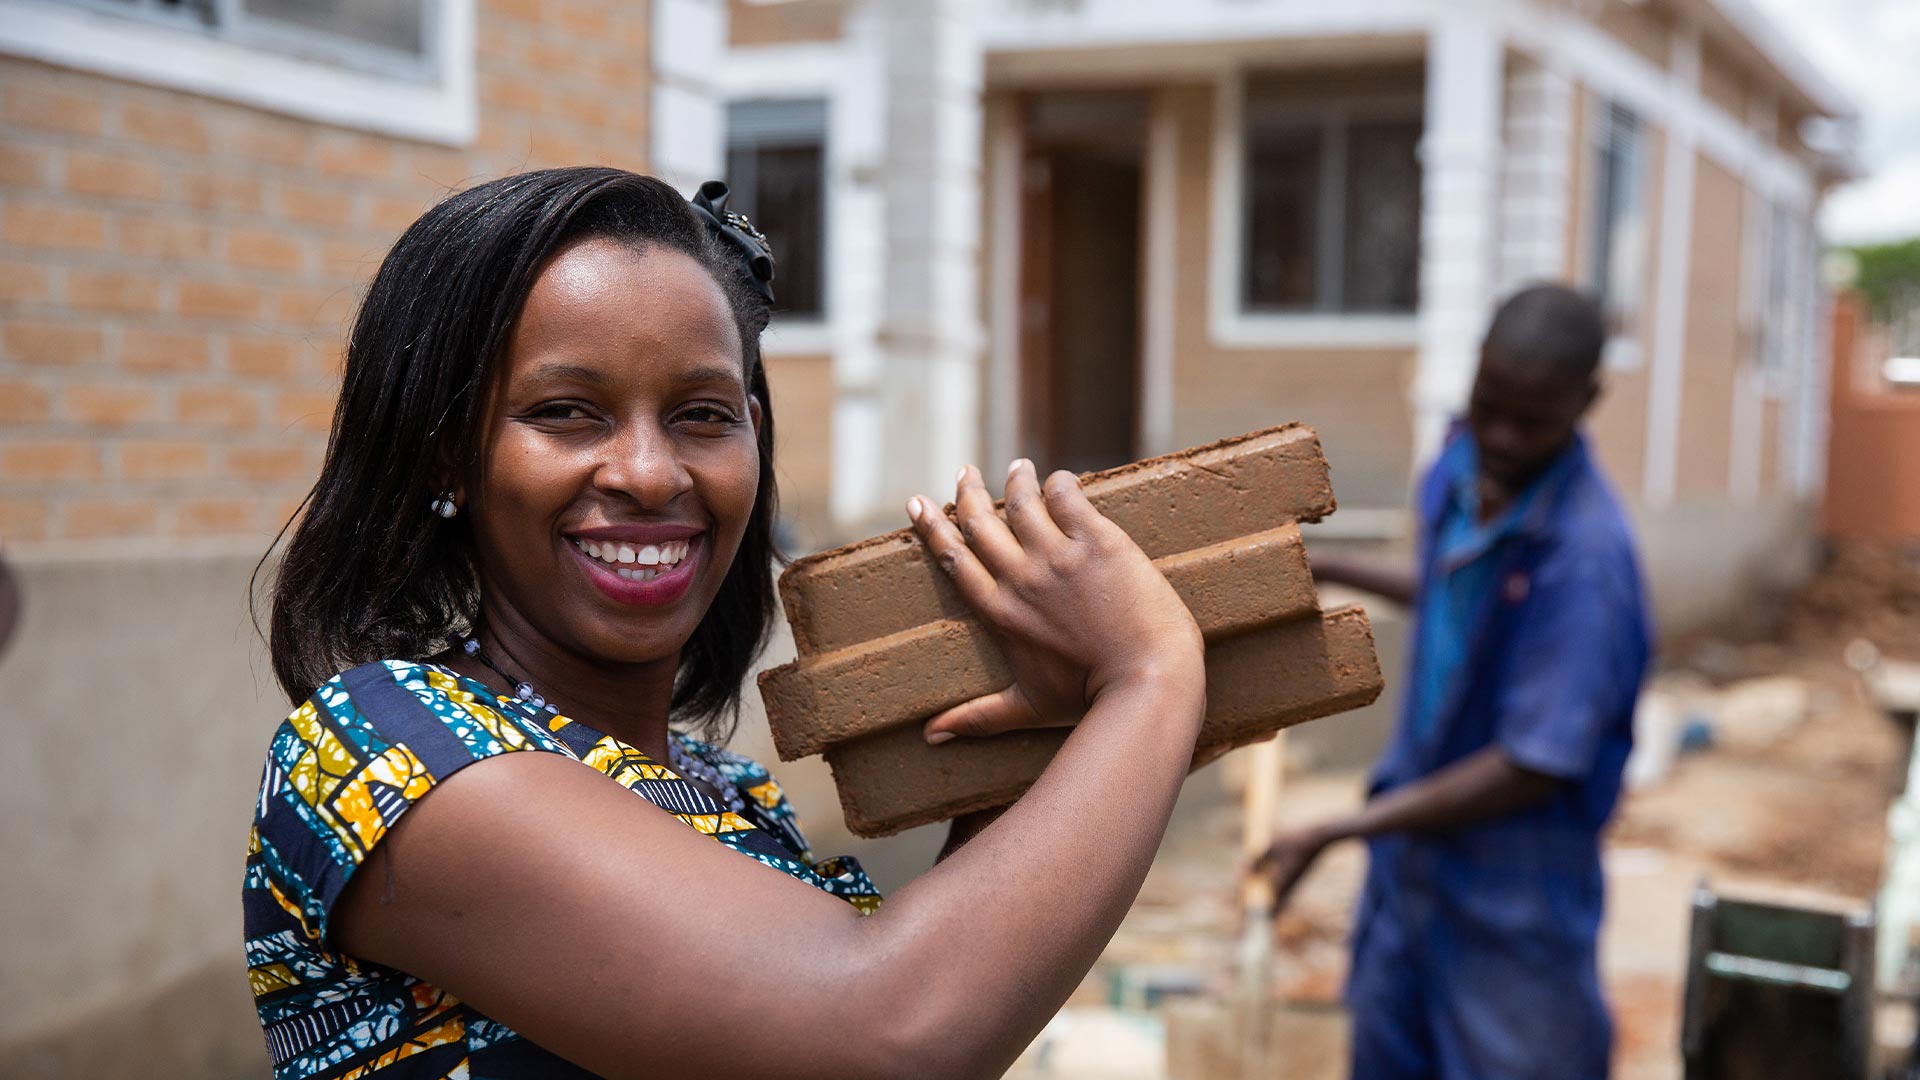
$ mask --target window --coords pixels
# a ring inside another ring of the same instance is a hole
[[[244,45],[378,74],[425,78],[432,75],[428,7],[434,0],[60,0],[65,3],[95,10],[122,13]]]
[[[733,193],[730,207],[748,215],[768,238],[776,261],[775,294],[778,313],[803,319],[819,319],[825,315],[825,163],[826,105],[821,99],[735,102],[727,108],[727,180]]]
[[[1587,277],[1601,304],[1612,333],[1632,333],[1647,256],[1646,133],[1637,115],[1618,105],[1607,105],[1600,114],[1592,142],[1594,187]]]
[[[1251,312],[1406,313],[1414,311],[1418,297],[1421,172],[1416,151],[1422,130],[1416,107],[1297,106],[1250,96],[1246,106],[1246,221],[1242,287],[1242,306]]]

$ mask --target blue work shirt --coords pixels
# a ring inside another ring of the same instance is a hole
[[[1370,841],[1370,869],[1357,923],[1349,1001],[1355,1016],[1355,1065],[1377,1076],[1567,1077],[1605,1076],[1610,1030],[1599,992],[1595,953],[1602,911],[1601,831],[1615,806],[1631,741],[1632,710],[1649,660],[1652,635],[1627,518],[1579,437],[1493,521],[1479,521],[1477,449],[1467,429],[1457,426],[1419,491],[1419,576],[1407,687],[1398,728],[1371,781],[1373,795],[1414,782],[1492,745],[1516,765],[1563,781],[1548,798],[1503,817],[1440,834],[1387,834]]]

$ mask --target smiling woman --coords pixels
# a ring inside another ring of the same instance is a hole
[[[1072,475],[1011,466],[1004,521],[974,468],[957,480],[958,525],[916,495],[908,514],[963,596],[1001,633],[1017,685],[930,720],[929,741],[1046,723],[1078,727],[1028,796],[884,906],[856,862],[813,855],[779,786],[755,763],[720,749],[772,614],[773,414],[757,346],[771,301],[772,258],[713,183],[690,204],[658,180],[587,167],[504,178],[447,199],[408,230],[376,275],[355,325],[327,460],[274,576],[271,644],[276,674],[296,709],[272,737],[251,838],[244,893],[249,972],[277,1076],[839,1075],[991,1076],[1007,1066],[1082,978],[1139,888],[1193,748],[1204,701],[1199,634],[1184,607],[1137,547],[1089,506]],[[1101,829],[1080,829],[1070,813],[1098,805]]]

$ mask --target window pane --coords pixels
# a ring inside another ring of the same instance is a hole
[[[423,16],[424,0],[241,0],[246,15],[311,30],[316,30],[376,46],[415,55],[422,54],[424,39]]]
[[[1348,132],[1346,212],[1342,310],[1406,312],[1415,309],[1418,288],[1421,173],[1416,152],[1422,125],[1409,121],[1355,123]]]
[[[1309,308],[1315,305],[1316,258],[1323,146],[1323,134],[1319,127],[1250,129],[1247,136],[1247,235],[1245,257],[1244,300],[1248,309]]]
[[[1636,115],[1620,106],[1611,106],[1606,113],[1605,129],[1598,147],[1596,209],[1592,279],[1613,331],[1629,331],[1636,306],[1634,292],[1642,278],[1646,242],[1645,201],[1643,187],[1643,131]]]
[[[823,314],[824,241],[823,218],[824,147],[817,140],[809,145],[756,146],[735,144],[729,151],[728,178],[736,185],[730,207],[747,214],[768,239],[776,261],[774,288],[777,312],[814,318]]]

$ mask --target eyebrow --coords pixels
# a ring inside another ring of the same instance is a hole
[[[549,363],[541,365],[526,375],[528,380],[542,382],[575,380],[597,387],[606,387],[613,379],[603,368],[571,363]],[[745,382],[739,370],[731,365],[702,365],[685,374],[684,381],[688,383],[724,383],[735,386],[744,386]]]

